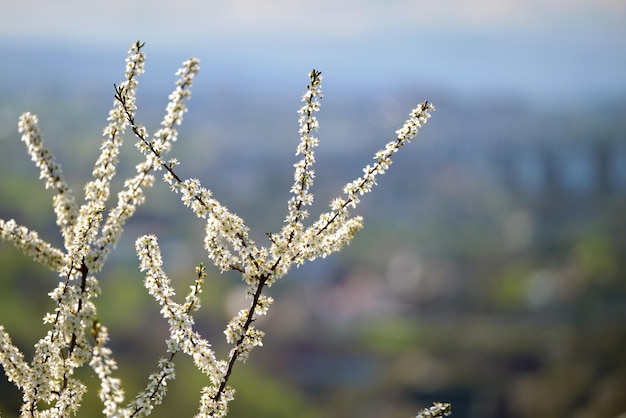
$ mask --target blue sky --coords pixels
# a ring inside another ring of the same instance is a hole
[[[0,17],[0,40],[21,44],[34,41],[41,46],[63,45],[68,48],[106,47],[125,50],[132,41],[141,39],[147,42],[149,54],[167,50],[201,57],[205,66],[243,78],[257,68],[275,75],[274,84],[291,73],[298,81],[312,67],[322,68],[325,74],[354,87],[383,88],[394,85],[428,85],[466,93],[496,91],[546,99],[565,98],[580,100],[589,95],[626,95],[626,2],[619,0],[332,0],[207,1],[177,0],[156,1],[143,0],[95,2],[64,0],[49,2],[30,0],[3,1]]]

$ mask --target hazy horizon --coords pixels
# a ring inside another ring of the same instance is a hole
[[[588,0],[566,1],[511,0],[503,2],[484,0],[433,2],[398,0],[388,2],[351,0],[338,3],[328,1],[308,2],[276,0],[260,3],[247,0],[219,3],[197,3],[191,0],[150,3],[144,0],[87,4],[76,0],[42,3],[31,1],[5,1],[0,19],[0,44],[66,50],[85,55],[86,59],[97,62],[99,53],[118,51],[120,58],[135,39],[147,42],[147,58],[200,56],[204,71],[227,74],[244,85],[262,74],[271,85],[297,83],[313,67],[323,69],[329,83],[333,79],[343,85],[368,89],[425,85],[466,94],[496,92],[553,103],[597,97],[620,98],[626,94],[626,3],[618,0]],[[4,47],[1,74],[5,76],[20,70],[16,61],[19,50]],[[46,68],[46,61],[28,58],[37,69]]]

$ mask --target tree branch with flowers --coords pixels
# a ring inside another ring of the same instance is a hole
[[[378,177],[388,170],[394,154],[416,136],[435,108],[427,101],[417,106],[393,139],[374,155],[374,162],[363,167],[363,174],[343,187],[343,193],[330,202],[329,209],[308,225],[304,222],[309,216],[307,209],[313,202],[315,150],[319,142],[315,134],[318,124],[315,114],[320,109],[322,75],[320,71],[311,70],[299,113],[300,141],[296,150],[297,162],[283,226],[278,232],[268,233],[268,246],[258,246],[252,239],[244,220],[222,205],[198,179],[181,177],[177,171],[178,159],[166,157],[178,137],[177,125],[181,125],[194,79],[199,69],[199,60],[191,58],[183,63],[159,129],[151,135],[136,119],[136,93],[139,77],[144,71],[144,43],[137,42],[132,45],[126,61],[125,81],[114,87],[114,104],[109,116],[100,155],[92,171],[93,179],[84,185],[84,202],[80,206],[64,178],[63,172],[43,143],[36,116],[26,112],[19,119],[19,129],[29,154],[39,169],[46,188],[54,190],[53,205],[57,224],[63,237],[63,248],[57,248],[39,237],[38,233],[11,220],[0,219],[0,236],[58,275],[58,285],[49,293],[55,308],[42,318],[50,330],[35,344],[33,358],[29,363],[20,349],[13,344],[7,331],[0,325],[0,362],[7,377],[23,393],[21,417],[63,417],[77,414],[87,386],[73,375],[76,369],[89,366],[100,379],[98,394],[106,417],[147,417],[166,395],[168,383],[175,378],[174,358],[181,355],[190,356],[196,368],[206,376],[206,384],[200,394],[197,417],[225,417],[236,390],[229,385],[231,373],[238,362],[245,362],[254,348],[263,345],[264,332],[255,327],[256,320],[267,313],[273,301],[264,292],[293,267],[341,250],[362,226],[363,218],[352,214],[362,195],[371,191]],[[196,267],[196,279],[183,303],[175,302],[176,294],[164,270],[160,247],[156,235],[142,235],[134,242],[140,268],[145,274],[144,286],[161,306],[161,314],[169,324],[169,335],[163,348],[165,355],[157,364],[157,371],[149,375],[144,389],[127,403],[120,379],[114,376],[118,366],[108,345],[108,329],[98,319],[95,299],[101,291],[96,276],[119,240],[126,222],[145,201],[144,190],[154,185],[156,171],[162,171],[164,181],[191,211],[205,222],[204,247],[209,258],[220,271],[237,271],[245,282],[248,307],[239,311],[227,324],[224,331],[230,350],[226,358],[219,360],[209,340],[194,329],[194,312],[200,308],[203,283],[207,275],[203,263]],[[117,195],[117,204],[111,204],[111,181],[116,173],[123,136],[130,129],[144,160],[136,166],[136,174],[126,180]],[[436,404],[420,412],[421,416],[442,416],[449,414],[449,404]]]

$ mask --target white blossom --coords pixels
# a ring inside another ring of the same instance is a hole
[[[115,87],[113,109],[109,112],[100,154],[92,171],[92,178],[83,186],[84,202],[79,207],[63,176],[61,169],[43,143],[36,116],[26,113],[21,116],[18,127],[31,158],[39,169],[44,186],[55,191],[52,203],[63,240],[63,248],[57,248],[40,237],[38,233],[11,220],[0,219],[0,237],[55,273],[59,280],[48,293],[54,308],[42,317],[48,332],[35,343],[32,361],[27,362],[4,328],[0,325],[0,364],[8,378],[23,394],[22,417],[62,417],[76,415],[87,387],[75,375],[76,369],[89,365],[100,381],[98,395],[106,417],[148,416],[163,400],[169,384],[175,377],[174,357],[178,355],[188,355],[198,370],[206,376],[207,384],[201,391],[197,417],[225,417],[236,391],[227,384],[236,363],[248,360],[254,348],[263,345],[264,332],[257,328],[257,319],[267,314],[274,299],[263,293],[294,266],[341,250],[363,225],[363,218],[352,213],[363,195],[372,191],[378,177],[390,168],[393,154],[415,137],[435,108],[426,101],[413,110],[395,138],[374,155],[374,163],[365,165],[362,174],[342,187],[343,194],[331,200],[329,209],[308,225],[303,222],[310,216],[307,207],[313,204],[315,149],[320,142],[315,134],[320,124],[315,115],[320,109],[322,76],[320,71],[311,71],[298,118],[300,140],[294,153],[301,158],[294,165],[294,174],[283,227],[277,232],[268,233],[270,245],[258,247],[251,238],[244,220],[226,207],[196,178],[184,179],[176,172],[179,159],[166,157],[178,137],[178,127],[182,122],[194,79],[199,70],[199,60],[191,58],[183,63],[158,130],[151,137],[147,128],[136,121],[138,77],[144,72],[145,57],[142,43],[136,42],[130,47],[125,68],[125,80]],[[155,170],[163,170],[163,180],[190,210],[205,223],[204,245],[208,257],[220,271],[235,270],[241,274],[249,305],[237,313],[225,326],[224,334],[230,347],[224,359],[219,359],[210,342],[195,329],[194,313],[199,309],[206,272],[203,263],[195,269],[196,277],[180,303],[165,269],[157,237],[150,234],[136,238],[135,247],[146,290],[156,300],[169,331],[156,371],[149,375],[145,387],[125,406],[121,379],[115,376],[118,366],[109,347],[108,328],[99,322],[95,300],[102,290],[94,274],[101,270],[122,234],[125,223],[145,201],[145,190],[154,184]],[[136,147],[143,156],[132,177],[125,180],[114,205],[110,208],[111,182],[116,174],[124,133],[130,129],[137,140]],[[440,416],[447,412],[448,404],[436,404],[418,416]]]
[[[30,154],[32,160],[40,170],[40,179],[44,180],[46,189],[51,188],[56,190],[56,194],[53,198],[53,206],[56,216],[56,221],[65,240],[66,246],[72,239],[72,227],[75,223],[78,215],[78,211],[74,197],[64,178],[60,165],[54,159],[49,150],[44,147],[41,134],[39,130],[37,116],[27,112],[20,117],[18,126],[22,141],[26,144],[28,153]]]
[[[451,415],[451,404],[436,402],[430,407],[422,410],[415,418],[434,418],[443,417]]]
[[[13,219],[6,221],[0,219],[0,239],[11,242],[28,256],[53,271],[60,271],[65,261],[63,252],[41,239],[36,231],[32,231],[23,226],[19,226]]]

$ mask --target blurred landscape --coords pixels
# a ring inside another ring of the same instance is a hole
[[[323,67],[325,80],[320,123],[313,220],[393,135],[416,104],[428,98],[438,108],[415,141],[398,154],[390,170],[356,211],[365,217],[365,227],[343,252],[294,270],[269,290],[276,301],[259,327],[267,332],[263,344],[232,376],[237,392],[230,417],[408,417],[435,401],[451,402],[454,417],[578,417],[617,417],[626,410],[626,98],[614,92],[578,99],[551,97],[540,100],[498,90],[468,93],[424,82],[369,87],[335,81]],[[297,112],[308,74],[283,75],[252,67],[244,80],[226,66],[204,61],[173,153],[181,162],[182,175],[200,178],[221,202],[246,219],[258,244],[266,242],[265,233],[279,229],[285,215],[298,137]],[[93,50],[86,54],[63,49],[1,44],[0,53],[13,59],[0,69],[0,216],[37,230],[46,239],[60,246],[49,191],[45,191],[17,133],[17,119],[24,110],[38,114],[45,143],[53,150],[76,194],[90,175],[113,96],[113,83],[122,82],[124,54]],[[142,388],[164,350],[167,327],[156,304],[143,288],[133,245],[136,236],[156,232],[164,250],[165,266],[181,295],[193,281],[195,265],[208,262],[202,248],[203,225],[158,181],[147,201],[125,228],[125,234],[99,278],[104,292],[97,303],[102,323],[108,326],[128,398]],[[45,331],[40,319],[53,306],[47,296],[57,279],[4,242],[0,244],[0,321],[27,355]],[[227,321],[244,303],[240,278],[210,269],[197,328],[214,343],[219,355],[228,353],[222,332]],[[138,118],[152,133],[158,128],[178,64],[187,57],[176,54],[151,56],[148,48],[147,68],[138,88]],[[203,381],[188,359],[180,358],[178,375],[157,417],[193,416]],[[21,395],[3,375],[0,379],[0,409],[5,417],[18,416]],[[132,172],[139,157],[128,135],[117,185]],[[80,416],[97,416],[101,408],[95,390],[88,393]],[[90,370],[83,370],[81,378],[96,383]]]

